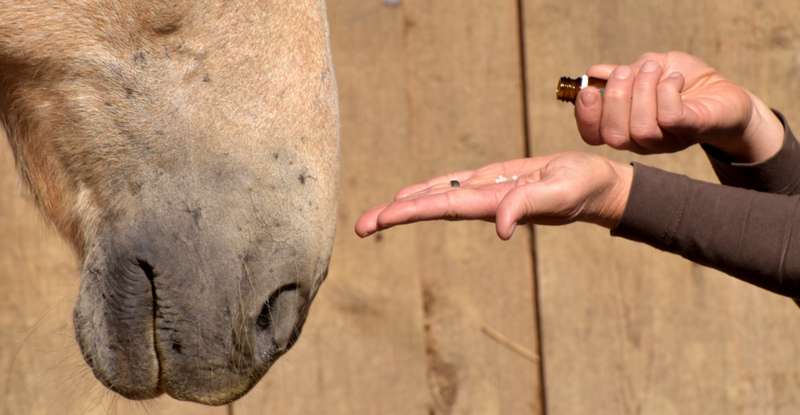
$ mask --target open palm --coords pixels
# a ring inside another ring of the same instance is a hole
[[[625,166],[617,166],[602,157],[581,153],[563,153],[548,156],[514,160],[492,164],[476,170],[464,171],[434,178],[424,183],[409,186],[399,191],[393,201],[376,206],[364,213],[356,222],[356,233],[362,237],[397,225],[429,220],[459,220],[476,219],[496,222],[497,233],[503,239],[510,238],[517,223],[533,222],[538,224],[557,225],[580,220],[596,222],[610,227],[623,208],[628,193],[618,171]]]

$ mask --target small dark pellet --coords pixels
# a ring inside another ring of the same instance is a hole
[[[450,186],[454,188],[456,188],[460,187],[461,184],[460,183],[458,180],[451,180],[450,182]]]

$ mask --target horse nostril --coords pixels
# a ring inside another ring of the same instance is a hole
[[[260,313],[256,321],[256,326],[262,330],[269,330],[273,325],[273,313],[278,307],[278,300],[282,294],[298,290],[299,286],[296,282],[282,286],[272,293],[263,305]]]

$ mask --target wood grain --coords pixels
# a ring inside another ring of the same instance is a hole
[[[402,48],[402,15],[378,2],[329,1],[334,56],[340,95],[342,126],[342,174],[337,236],[328,280],[322,285],[303,333],[293,350],[283,357],[253,391],[234,406],[234,414],[362,414],[424,414],[430,399],[425,379],[426,366],[422,325],[422,307],[416,261],[408,256],[407,248],[413,244],[414,230],[396,233],[381,240],[357,240],[351,228],[359,211],[403,182],[411,179],[411,171],[404,166],[409,156],[403,137],[407,132],[403,70],[395,51]]]
[[[384,414],[539,414],[537,363],[486,334],[485,326],[534,354],[538,354],[535,333],[529,237],[523,229],[511,243],[499,243],[491,224],[427,224],[395,229],[367,240],[357,240],[351,230],[356,216],[369,206],[389,198],[401,186],[439,174],[524,155],[521,73],[517,8],[515,2],[455,1],[404,1],[397,5],[378,1],[340,0],[329,2],[334,54],[342,108],[343,168],[338,237],[330,277],[322,289],[301,342],[251,394],[233,408],[236,415],[265,413]]]
[[[800,311],[793,302],[674,256],[608,236],[609,232],[583,224],[560,228],[537,228],[536,238],[548,414],[610,413],[617,414],[788,414],[800,411],[800,365],[796,358],[800,348]],[[795,1],[654,1],[613,0],[601,2],[579,1],[525,0],[524,7],[532,150],[537,155],[569,150],[596,152],[621,161],[635,160],[702,179],[715,180],[704,156],[697,148],[678,154],[643,158],[603,148],[590,148],[582,143],[574,126],[571,106],[556,102],[553,89],[559,76],[582,73],[593,63],[628,63],[647,51],[683,50],[698,55],[787,115],[796,126],[800,107],[795,96],[800,89],[800,31],[796,28],[800,13]]]
[[[230,408],[202,408],[165,399],[144,405],[118,400],[96,383],[77,352],[70,321],[71,309],[77,291],[78,271],[72,254],[40,218],[17,184],[8,147],[3,143],[0,160],[0,234],[6,235],[0,255],[0,361],[8,375],[0,383],[6,399],[2,408],[8,414],[90,413],[249,414],[541,414],[530,235],[522,228],[511,243],[498,242],[491,224],[427,224],[391,230],[368,240],[357,240],[350,228],[361,210],[390,196],[403,185],[449,171],[477,167],[493,161],[521,157],[525,154],[522,78],[517,7],[515,2],[488,2],[476,0],[376,2],[339,0],[328,2],[342,105],[343,169],[337,240],[329,279],[323,286],[300,341],[250,394]]]
[[[533,304],[531,248],[528,230],[521,231],[510,243],[499,242],[492,224],[472,223],[438,223],[419,226],[414,257],[419,260],[428,335],[429,381],[433,387],[437,413],[512,414],[540,413],[538,365],[487,335],[487,327],[538,354]],[[418,178],[480,166],[489,162],[524,157],[525,150],[522,79],[517,4],[511,1],[489,2],[479,0],[442,2],[418,1],[404,3],[406,15],[406,48],[405,65],[409,78],[407,86],[411,111],[410,140]]]

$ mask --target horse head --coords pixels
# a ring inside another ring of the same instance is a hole
[[[32,0],[23,2],[0,0],[0,115],[21,176],[42,211],[74,248],[82,263],[81,288],[74,311],[76,337],[84,357],[98,379],[109,388],[131,399],[144,399],[167,393],[174,398],[221,405],[242,396],[296,340],[318,287],[326,275],[335,225],[335,201],[338,159],[338,108],[323,0],[228,1],[216,0]]]

